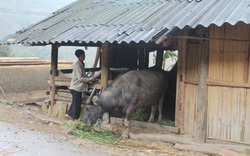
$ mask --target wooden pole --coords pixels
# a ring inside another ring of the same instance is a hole
[[[93,68],[96,68],[99,60],[101,51],[101,47],[98,47],[96,53],[95,59],[94,63]],[[96,73],[95,72],[96,71],[91,72],[91,76],[92,76]]]
[[[208,74],[208,64],[209,50],[208,41],[202,40],[200,46],[200,63],[199,72],[200,74],[198,88],[197,106],[197,110],[196,114],[197,114],[195,131],[194,135],[194,139],[199,142],[204,143],[205,143],[206,139],[207,125],[207,88],[206,81]]]
[[[160,67],[161,68],[162,68],[163,56],[163,52],[165,52],[161,49],[162,50],[157,50],[156,62],[156,66]]]
[[[53,110],[53,107],[55,103],[56,88],[55,83],[55,76],[58,76],[58,46],[54,44],[52,45],[51,56],[51,63],[50,80],[50,99],[49,114],[51,114]]]
[[[149,51],[148,53],[147,48],[143,47],[144,48],[139,48],[138,53],[139,62],[138,63],[138,67],[139,69],[143,69],[148,68],[149,62]]]
[[[100,57],[101,47],[98,47],[96,53],[96,55],[94,63],[93,68],[96,68]]]
[[[101,83],[102,87],[104,87],[108,85],[109,70],[108,57],[108,50],[109,44],[106,40],[106,42],[102,44],[102,48],[101,63]]]
[[[138,51],[138,60],[139,58],[138,63],[138,69],[140,70],[144,68],[144,48],[139,48]]]
[[[220,38],[213,38],[201,37],[187,36],[169,36],[169,37],[184,38],[182,39],[186,38],[184,39],[200,40],[208,40],[208,41],[212,40],[227,41],[241,42],[245,42],[250,43],[250,40],[244,40],[238,39],[234,39]]]
[[[149,52],[147,48],[144,48],[144,68],[148,68],[149,66]]]
[[[180,134],[183,134],[184,132],[184,110],[185,86],[186,60],[186,49],[187,51],[186,44],[187,40],[185,39],[180,38],[178,41],[178,62],[177,73],[177,77],[176,96],[176,107],[175,120],[175,124],[180,130]]]

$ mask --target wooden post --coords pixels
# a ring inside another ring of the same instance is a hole
[[[101,47],[98,47],[96,53],[95,59],[94,63],[93,68],[96,68],[99,60],[101,51]],[[91,72],[91,76],[94,76],[95,72],[93,72],[95,71]]]
[[[196,114],[197,114],[195,131],[194,135],[194,139],[199,142],[205,143],[206,139],[207,125],[207,88],[206,81],[208,74],[208,66],[209,50],[209,46],[208,41],[203,40],[200,44],[200,60],[199,73],[200,73],[198,89],[197,106],[197,110]]]
[[[144,48],[139,48],[138,51],[138,60],[139,58],[138,63],[138,69],[140,70],[144,68]]]
[[[144,68],[148,68],[149,66],[149,52],[147,48],[144,48]]]
[[[163,52],[165,51],[161,50],[157,50],[156,62],[156,66],[160,67],[161,68],[162,68],[163,56]]]
[[[54,44],[52,45],[51,56],[51,63],[50,80],[50,99],[49,114],[51,114],[52,113],[53,107],[55,103],[56,88],[55,83],[55,76],[58,76],[58,46]]]
[[[141,48],[138,50],[139,54],[138,59],[139,57],[139,62],[138,67],[139,69],[143,69],[148,68],[149,60],[149,53],[145,47],[143,48]]]
[[[101,51],[101,47],[98,47],[96,53],[96,55],[94,63],[93,68],[96,68],[99,60]]]
[[[180,38],[178,41],[178,62],[177,73],[177,77],[176,96],[176,107],[175,120],[175,124],[180,130],[180,134],[183,134],[184,132],[184,108],[185,88],[185,84],[184,79],[185,81],[186,63],[186,50],[187,52],[186,44],[187,40],[185,39]]]
[[[106,42],[102,44],[102,48],[101,61],[101,83],[102,87],[104,87],[108,85],[109,68],[108,59],[108,50],[109,44],[106,40]]]

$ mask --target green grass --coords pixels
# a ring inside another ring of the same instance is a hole
[[[155,122],[161,126],[165,125],[168,126],[175,126],[175,122],[171,120],[164,120],[160,121]]]
[[[8,100],[0,99],[0,104],[5,104],[9,106],[13,106],[15,104],[13,102]]]
[[[99,130],[101,131],[95,131],[93,126],[91,126],[79,120],[75,120],[77,121],[72,121],[64,122],[62,125],[71,130],[71,133],[75,136],[82,138],[84,138],[98,142],[112,144],[116,144],[117,138],[112,132],[105,131],[101,129]]]
[[[132,118],[133,120],[142,121],[147,121],[150,115],[150,110],[145,108],[137,108],[133,114]]]
[[[137,108],[133,115],[132,119],[134,120],[141,121],[147,121],[149,117],[151,112],[150,113],[150,109],[144,108]],[[157,121],[156,124],[159,124],[161,126],[165,125],[168,126],[175,126],[175,122],[174,121],[165,119],[166,120],[159,121],[161,122]]]

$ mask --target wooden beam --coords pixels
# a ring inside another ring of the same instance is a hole
[[[180,128],[180,133],[183,134],[184,132],[184,101],[185,95],[184,97],[185,89],[185,81],[186,63],[186,49],[187,51],[186,44],[187,40],[185,39],[180,38],[178,41],[178,62],[177,73],[177,77],[176,96],[176,107],[175,120],[176,126]]]
[[[187,84],[198,85],[199,83],[199,81],[197,80],[184,80],[185,84]]]
[[[167,37],[163,42],[163,46],[166,47],[170,45],[170,43],[171,45],[173,41],[177,39],[174,37]]]
[[[144,58],[145,62],[144,63],[144,67],[147,68],[149,67],[149,52],[147,48],[144,48]]]
[[[227,87],[240,88],[244,88],[249,89],[250,87],[250,85],[247,83],[243,83],[231,82],[218,80],[208,79],[207,78],[206,83],[208,86],[216,86]]]
[[[237,39],[233,39],[219,38],[212,38],[202,37],[188,36],[169,36],[172,37],[180,38],[184,39],[199,40],[209,40],[207,41],[213,40],[228,41],[243,42],[245,42],[250,43],[250,40],[245,40]]]
[[[139,69],[143,69],[144,67],[144,48],[139,48],[138,51],[138,61],[139,59],[138,63],[138,67]]]
[[[177,127],[168,126],[164,125],[160,125],[153,123],[144,122],[140,121],[132,120],[131,123],[131,127],[134,127],[152,130],[157,133],[158,132],[162,134],[166,134],[171,133],[178,134],[179,132],[179,128]],[[113,124],[120,125],[121,122],[122,124],[122,120],[121,118],[111,117],[111,123]]]
[[[107,42],[103,43],[102,48],[101,63],[101,85],[104,87],[108,85],[109,71],[108,56],[109,43],[106,41]]]
[[[101,51],[101,47],[98,47],[96,53],[96,55],[94,63],[93,68],[96,68],[99,60]]]
[[[85,72],[86,72],[95,71],[93,72],[101,70],[101,68],[85,68]],[[65,74],[68,74],[73,72],[73,69],[60,69],[61,72]]]
[[[198,94],[197,100],[196,117],[196,125],[194,131],[194,139],[199,142],[205,143],[206,139],[207,127],[207,89],[206,80],[208,76],[208,67],[209,49],[209,45],[208,41],[204,41],[203,39],[200,44],[200,64],[199,69],[200,77],[199,75]]]
[[[160,67],[161,68],[162,68],[163,56],[164,50],[157,50],[156,62],[156,66]]]
[[[99,60],[100,59],[101,47],[98,47],[96,53],[95,59],[94,63],[93,68],[96,68]],[[95,73],[95,71],[92,71],[91,74],[92,77]]]
[[[15,101],[15,103],[17,103],[19,105],[25,105],[39,102],[42,102],[48,98],[46,97],[43,97],[39,98],[31,99],[20,101]]]
[[[53,107],[55,103],[56,88],[55,83],[55,76],[58,76],[58,46],[54,44],[52,45],[51,54],[51,65],[50,82],[50,99],[49,114],[53,113],[52,112]]]
[[[55,77],[54,81],[54,85],[57,86],[65,86],[69,87],[70,85],[71,78],[63,78]],[[102,87],[101,82],[102,81],[99,80],[95,81],[95,82],[88,85],[88,88],[92,88],[96,87],[96,89],[101,89]],[[51,82],[52,81],[48,80],[48,83],[51,84]],[[112,81],[108,81],[108,84],[112,83],[110,82]]]

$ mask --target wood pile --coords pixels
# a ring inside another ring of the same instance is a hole
[[[59,89],[57,90],[57,94],[55,98],[55,99],[59,101],[71,102],[72,101],[72,97],[70,91],[69,90]]]
[[[0,57],[0,66],[4,66],[21,65],[47,65],[51,64],[51,61],[49,60],[41,60],[40,58],[36,57]],[[72,62],[60,60],[58,60],[58,64],[72,64]]]

